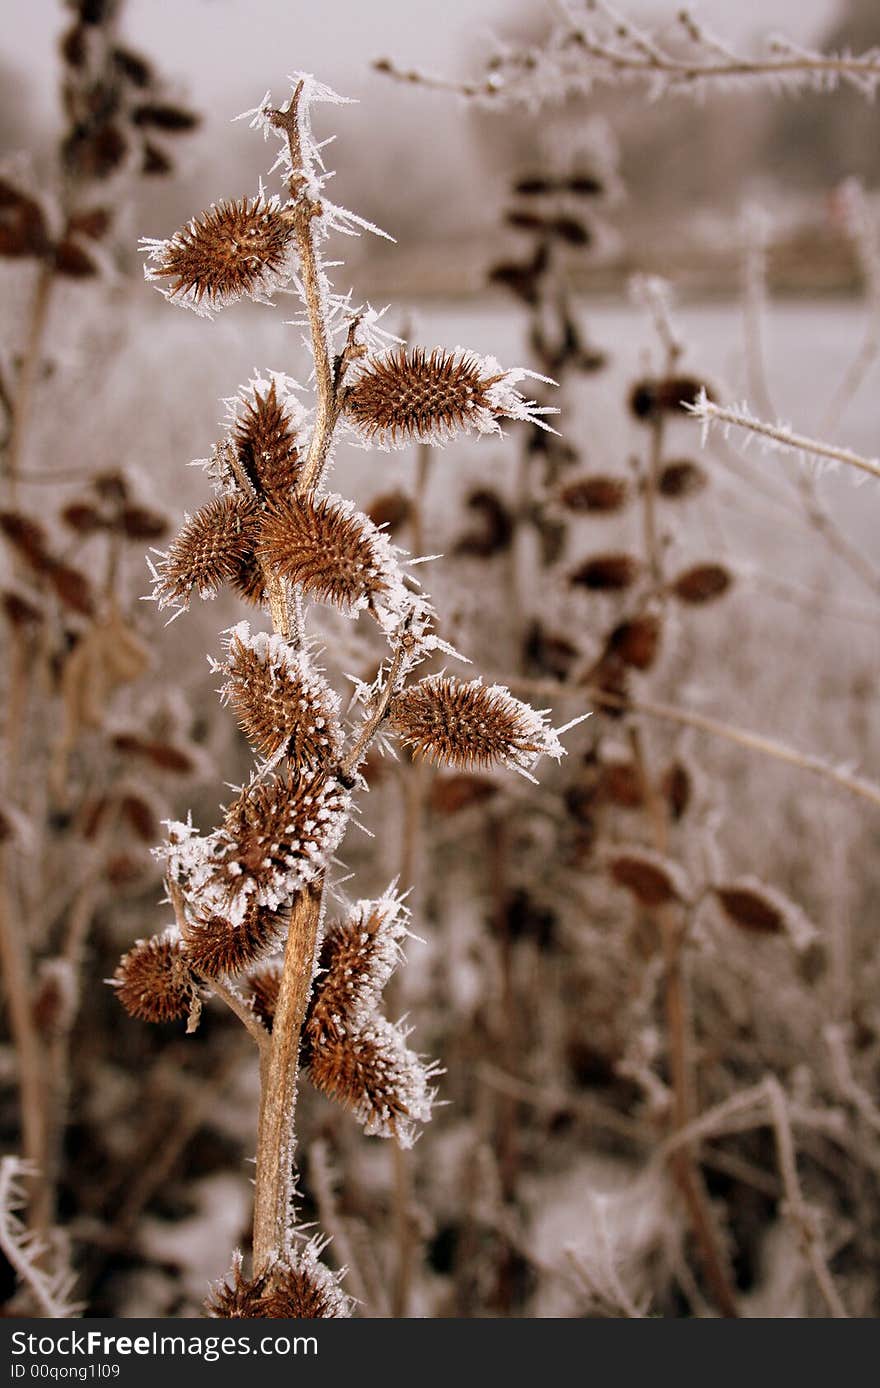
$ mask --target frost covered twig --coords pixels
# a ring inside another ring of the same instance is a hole
[[[401,68],[383,57],[374,67],[399,81],[447,91],[486,103],[520,102],[533,106],[589,91],[596,85],[615,85],[624,82],[643,87],[653,100],[668,95],[704,97],[710,89],[739,90],[760,86],[786,92],[829,91],[844,83],[871,100],[880,84],[880,51],[825,53],[803,48],[781,36],[771,37],[757,55],[738,53],[699,23],[688,9],[677,14],[677,42],[671,42],[645,30],[604,0],[561,0],[562,16],[543,42],[527,46],[500,44],[485,64],[485,75],[474,80],[451,80]]]
[[[28,1229],[17,1213],[26,1204],[25,1185],[35,1174],[27,1163],[14,1156],[5,1156],[0,1161],[0,1248],[18,1277],[32,1294],[41,1314],[47,1318],[64,1319],[79,1316],[81,1308],[72,1301],[74,1277],[65,1266],[55,1273],[46,1271],[46,1265],[56,1254],[44,1237]]]
[[[815,755],[795,749],[780,741],[696,711],[642,697],[619,697],[606,690],[587,686],[577,691],[580,698],[592,701],[598,706],[605,704],[613,708],[631,711],[707,733],[813,774],[854,796],[880,807],[880,785]],[[545,697],[575,694],[574,688],[552,681],[510,676],[507,682],[528,692]]]
[[[811,456],[850,466],[875,477],[880,477],[880,460],[865,457],[849,449],[810,438],[792,431],[787,425],[762,421],[753,414],[746,403],[736,408],[722,406],[709,400],[704,390],[695,404],[685,406],[695,418],[701,421],[705,437],[713,426],[721,427],[726,433],[732,428],[738,428],[764,439],[768,448],[792,452],[804,458]]]
[[[786,1096],[776,1076],[767,1076],[763,1084],[770,1111],[777,1148],[778,1161],[787,1199],[787,1212],[800,1231],[803,1253],[809,1264],[829,1312],[833,1318],[849,1318],[849,1314],[840,1296],[829,1268],[816,1216],[805,1201],[797,1170],[797,1156],[788,1115]]]

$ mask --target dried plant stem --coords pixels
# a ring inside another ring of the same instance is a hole
[[[810,455],[851,466],[869,475],[880,477],[880,461],[862,456],[850,449],[816,440],[795,432],[783,425],[769,423],[755,417],[746,409],[737,409],[720,406],[702,397],[696,405],[686,407],[694,416],[702,421],[705,428],[717,423],[724,427],[735,427],[768,440],[771,444],[788,451],[803,455]]]
[[[394,692],[397,679],[406,649],[406,633],[400,639],[391,662],[382,692],[373,709],[364,720],[360,730],[350,750],[340,764],[338,774],[341,780],[345,781],[354,775],[366,751],[384,720]]]
[[[322,910],[323,882],[317,881],[304,888],[294,901],[286,944],[283,970],[273,1022],[271,1044],[262,1091],[256,1165],[253,1247],[254,1271],[258,1274],[286,1251],[292,1192],[292,1150],[299,1061],[300,1038],[312,982]]]
[[[45,331],[55,274],[54,265],[49,259],[40,264],[31,304],[27,334],[13,402],[6,460],[6,471],[11,500],[15,501],[33,393],[39,374],[42,344]]]
[[[550,680],[531,679],[514,675],[502,677],[511,685],[532,693],[556,696],[576,693],[597,705],[626,710],[711,734],[740,746],[809,772],[880,808],[880,786],[834,765],[813,754],[802,752],[776,740],[703,714],[654,700],[622,698],[597,688],[566,685]]]
[[[6,989],[9,1025],[18,1061],[18,1075],[24,1160],[33,1166],[34,1172],[28,1225],[36,1232],[44,1232],[51,1223],[49,1189],[43,1175],[47,1156],[48,1132],[46,1056],[32,1012],[31,974],[27,946],[11,900],[9,888],[9,848],[0,845],[0,961]]]
[[[804,1199],[797,1170],[797,1160],[784,1091],[775,1076],[766,1076],[764,1083],[765,1093],[770,1109],[778,1156],[779,1166],[787,1197],[787,1213],[799,1228],[804,1253],[832,1318],[850,1318],[837,1290],[824,1253],[820,1234],[813,1214]]]
[[[12,631],[6,697],[4,779],[7,793],[11,793],[16,785],[24,745],[23,730],[27,725],[25,716],[30,688],[30,673],[32,664],[25,642],[20,632]]]
[[[314,360],[317,395],[316,417],[309,448],[298,483],[298,492],[307,493],[318,484],[328,457],[334,430],[339,418],[338,388],[342,370],[335,370],[331,357],[323,307],[322,278],[313,232],[313,219],[321,214],[321,206],[305,196],[301,171],[304,163],[298,123],[298,109],[305,83],[300,81],[286,110],[272,112],[273,122],[288,138],[293,173],[290,183],[290,193],[294,202],[288,213],[294,228]]]
[[[695,1109],[691,1053],[691,1026],[684,956],[685,922],[679,909],[671,905],[657,907],[654,914],[661,938],[664,964],[664,1006],[670,1079],[673,1098],[673,1131],[687,1128]],[[697,1153],[691,1143],[677,1148],[671,1156],[671,1166],[687,1208],[712,1296],[724,1316],[736,1318],[739,1313],[717,1230],[699,1167]],[[647,805],[655,849],[662,854],[668,848],[668,823],[665,808],[653,785],[639,728],[632,728],[630,738]]]
[[[256,1043],[262,1060],[269,1055],[270,1035],[250,1006],[233,987],[213,977],[205,980],[212,992],[237,1016]]]

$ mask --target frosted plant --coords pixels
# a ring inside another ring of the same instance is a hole
[[[486,59],[484,75],[474,80],[456,81],[402,69],[383,58],[374,67],[398,80],[452,91],[491,106],[522,102],[532,107],[558,102],[568,95],[587,93],[595,86],[628,83],[642,87],[653,100],[669,94],[686,94],[702,100],[710,91],[768,87],[786,92],[831,90],[846,84],[871,99],[880,84],[880,50],[873,48],[861,53],[825,53],[806,48],[783,36],[772,36],[754,55],[737,51],[713,33],[687,8],[676,12],[673,37],[644,29],[605,0],[562,0],[556,8],[561,11],[544,41],[529,46],[498,42]]]
[[[387,1021],[379,1007],[382,988],[401,958],[407,912],[393,888],[377,901],[361,901],[324,929],[326,878],[365,780],[364,759],[375,738],[392,739],[450,765],[504,765],[528,773],[542,753],[559,759],[563,746],[546,719],[499,687],[435,676],[409,681],[416,667],[435,651],[455,654],[436,631],[434,611],[387,534],[350,502],[325,490],[337,435],[366,448],[448,442],[460,432],[499,433],[502,418],[545,427],[546,407],[527,400],[515,387],[528,373],[461,351],[389,348],[376,314],[332,289],[321,250],[327,236],[375,229],[325,199],[326,171],[311,129],[312,106],[342,99],[301,73],[286,107],[274,109],[268,96],[251,115],[253,126],[277,141],[286,192],[219,204],[166,240],[145,242],[147,276],[172,302],[205,315],[245,297],[260,301],[287,287],[298,297],[314,365],[311,410],[295,383],[275,372],[257,376],[227,403],[228,430],[206,464],[217,495],[191,517],[153,567],[156,603],[179,610],[227,585],[272,620],[271,633],[241,622],[225,635],[225,655],[213,668],[258,761],[215,830],[201,835],[190,822],[169,824],[162,857],[175,923],[124,956],[115,979],[119,999],[132,1015],[150,1020],[185,1017],[190,1031],[198,1025],[203,994],[214,992],[236,1012],[260,1046],[262,1077],[251,1276],[244,1276],[240,1259],[208,1305],[214,1315],[321,1316],[348,1314],[348,1303],[317,1259],[321,1244],[298,1247],[292,1220],[294,1112],[299,1069],[373,1133],[409,1145],[432,1110],[434,1069],[408,1047],[406,1030]],[[355,618],[366,612],[389,649],[372,682],[355,681],[355,727],[345,727],[339,698],[318,665],[306,631],[306,603],[324,604]]]

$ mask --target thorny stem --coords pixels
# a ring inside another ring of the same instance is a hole
[[[294,227],[313,352],[317,393],[316,418],[308,452],[297,485],[298,492],[307,493],[319,483],[327,461],[334,431],[340,415],[340,389],[346,367],[358,351],[354,342],[354,324],[345,351],[337,364],[332,360],[324,313],[322,275],[315,243],[313,221],[324,213],[320,203],[306,196],[298,112],[304,84],[300,81],[286,110],[271,112],[272,123],[287,136],[291,162],[290,192],[293,204],[287,213]]]
[[[409,646],[409,641],[405,629],[399,640],[381,693],[372,712],[366,717],[352,747],[340,764],[337,775],[343,783],[351,779],[386,715],[393,696],[403,658]]]
[[[783,449],[803,455],[812,455],[848,465],[875,477],[880,477],[880,461],[865,457],[852,450],[801,435],[781,425],[774,425],[753,416],[747,411],[720,406],[702,397],[696,404],[685,407],[693,416],[702,421],[704,428],[716,423],[726,427],[736,427],[769,440]]]
[[[305,886],[294,901],[285,950],[283,969],[273,1023],[271,1045],[262,1092],[256,1164],[253,1251],[254,1272],[256,1276],[288,1251],[290,1214],[293,1185],[292,1153],[300,1041],[313,975],[322,908],[322,881]]]

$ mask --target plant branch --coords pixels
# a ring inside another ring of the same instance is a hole
[[[313,977],[322,909],[322,881],[305,886],[294,902],[285,950],[283,970],[274,1017],[270,1050],[262,1092],[256,1166],[253,1247],[254,1273],[259,1274],[287,1251],[293,1183],[294,1118],[299,1064],[300,1038]]]
[[[712,425],[720,425],[726,429],[736,427],[767,440],[770,447],[805,455],[811,455],[847,465],[873,476],[880,477],[880,460],[867,458],[851,450],[835,445],[825,443],[794,432],[785,425],[771,424],[755,417],[745,405],[737,409],[720,406],[709,400],[704,391],[696,404],[684,406],[693,416],[702,422],[705,434]]]
[[[880,808],[880,785],[851,773],[813,754],[802,752],[779,741],[698,712],[653,700],[623,698],[598,688],[587,686],[566,685],[554,681],[523,678],[514,675],[502,677],[508,683],[529,692],[555,696],[576,694],[598,705],[629,711],[705,732],[808,772]]]

